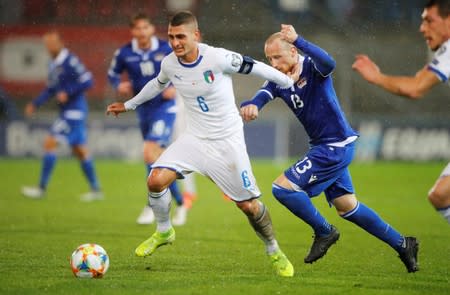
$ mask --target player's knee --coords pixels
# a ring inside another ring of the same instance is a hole
[[[168,175],[163,172],[165,171],[160,171],[163,169],[159,169],[157,168],[151,171],[149,177],[148,175],[147,182],[148,190],[151,192],[161,192],[165,189],[176,179],[176,175],[174,171],[173,173],[173,177],[171,174]],[[171,170],[169,173],[172,172]]]
[[[88,151],[85,147],[79,146],[74,146],[72,149],[73,154],[81,161],[84,161],[88,159],[89,155]]]
[[[437,208],[441,208],[447,205],[450,201],[450,195],[448,194],[447,193],[445,189],[438,185],[431,189],[428,195],[428,198],[432,205]]]
[[[52,136],[47,136],[44,141],[44,150],[47,152],[53,151],[55,150],[57,146],[57,142],[55,138]]]
[[[291,192],[290,191],[278,185],[274,182],[272,185],[272,193],[279,202],[281,202],[289,196],[287,195]]]
[[[257,214],[258,213],[257,211],[258,207],[256,203],[256,200],[252,200],[248,201],[236,202],[236,206],[248,216],[252,216]]]
[[[337,198],[332,201],[334,206],[335,207],[338,214],[342,216],[354,209],[357,206],[358,202],[356,196],[353,194],[347,194]]]

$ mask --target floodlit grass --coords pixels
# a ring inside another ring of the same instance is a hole
[[[427,192],[443,168],[445,163],[416,164],[395,163],[354,164],[351,168],[354,183],[360,200],[374,209],[393,226],[405,234],[418,236],[420,243],[420,272],[409,275],[393,250],[354,225],[338,217],[333,208],[329,208],[323,195],[313,200],[325,217],[341,230],[341,238],[325,257],[312,265],[303,264],[303,259],[312,241],[310,228],[292,215],[271,196],[271,182],[288,165],[275,165],[267,161],[253,161],[256,178],[264,195],[262,199],[269,207],[280,244],[296,268],[296,277],[288,279],[279,278],[273,274],[262,244],[252,231],[246,219],[232,203],[224,200],[219,190],[209,181],[202,177],[196,178],[200,197],[190,212],[187,225],[176,229],[177,239],[173,245],[160,248],[151,258],[134,257],[134,248],[154,232],[154,226],[139,226],[134,222],[146,201],[144,164],[115,161],[96,161],[97,169],[106,197],[104,201],[86,204],[79,201],[78,195],[87,191],[87,186],[76,161],[62,160],[58,162],[45,200],[27,200],[19,194],[21,185],[37,183],[40,167],[40,161],[0,159],[1,190],[0,200],[0,294],[33,294],[42,293],[65,294],[340,294],[448,294],[450,286],[450,226],[432,209],[426,198]],[[77,279],[72,275],[69,265],[69,256],[78,245],[88,242],[98,243],[106,249],[110,257],[110,269],[102,280]]]

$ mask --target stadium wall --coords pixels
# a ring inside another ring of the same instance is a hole
[[[450,126],[443,121],[429,122],[401,121],[389,120],[385,118],[365,118],[354,123],[355,129],[359,130],[361,136],[357,142],[356,160],[361,161],[390,160],[416,161],[448,160],[450,156]],[[245,133],[248,152],[252,158],[270,158],[281,162],[291,158],[301,158],[308,149],[307,135],[298,123],[281,116],[276,119],[269,119],[257,121],[245,125]],[[140,160],[142,152],[142,140],[134,118],[123,118],[119,120],[99,119],[89,120],[89,147],[95,157],[104,158],[120,158],[130,160]],[[43,154],[42,145],[45,136],[53,121],[48,118],[28,121],[18,120],[0,123],[0,157],[39,157]],[[57,152],[62,156],[70,155],[70,149],[64,143]]]

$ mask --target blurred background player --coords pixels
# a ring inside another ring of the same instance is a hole
[[[270,35],[265,44],[265,55],[273,67],[285,73],[294,72],[295,67],[300,67],[300,75],[297,83],[291,89],[284,89],[272,82],[266,82],[252,100],[242,103],[241,113],[245,121],[256,119],[261,108],[270,101],[278,97],[282,98],[304,127],[310,139],[310,149],[305,156],[279,176],[273,183],[272,191],[277,200],[293,213],[313,228],[315,237],[309,253],[304,259],[304,263],[312,263],[325,255],[328,249],[338,240],[340,235],[336,227],[328,223],[311,202],[310,198],[317,196],[324,192],[329,203],[334,205],[339,215],[345,219],[352,222],[386,243],[399,253],[401,259],[410,273],[418,270],[417,263],[418,244],[414,237],[405,237],[380,218],[374,211],[357,201],[348,167],[354,155],[354,143],[358,136],[348,123],[340,107],[334,89],[331,74],[335,67],[335,61],[322,49],[299,36],[291,25],[282,25],[281,32]],[[299,55],[297,49],[303,52],[305,56]]]
[[[145,85],[149,81],[157,76],[160,70],[162,59],[172,51],[168,43],[155,37],[155,29],[148,15],[139,13],[131,18],[130,24],[132,39],[130,43],[117,50],[111,64],[108,74],[109,81],[121,97],[130,97],[136,95]],[[152,165],[158,158],[166,146],[168,146],[172,135],[176,115],[175,90],[171,85],[154,99],[139,106],[136,111],[142,136],[144,140],[143,153],[148,175],[152,169]],[[178,187],[177,182],[173,182],[169,189],[177,204],[173,220],[173,225],[182,225],[186,223],[187,207],[183,206],[183,198]],[[137,224],[151,224],[154,220],[154,215],[151,207],[147,204],[142,211],[137,220]],[[121,81],[122,72],[127,72],[128,81]]]
[[[366,80],[394,94],[403,96],[412,100],[419,99],[429,91],[435,85],[442,82],[448,82],[450,75],[450,0],[429,0],[426,4],[422,14],[422,22],[420,27],[420,31],[423,35],[429,48],[435,52],[432,61],[421,69],[413,76],[393,76],[382,73],[377,65],[366,55],[358,55],[352,67],[355,70]],[[435,208],[447,221],[450,225],[450,162],[445,168],[436,182],[428,194],[428,199]]]
[[[93,82],[91,74],[74,54],[65,48],[60,34],[56,31],[49,31],[43,35],[43,41],[51,57],[48,78],[48,87],[35,99],[25,106],[25,115],[29,117],[35,113],[36,109],[52,97],[56,97],[56,102],[60,109],[59,117],[52,126],[49,135],[45,138],[44,145],[45,153],[42,162],[42,167],[39,186],[35,187],[22,187],[22,193],[28,198],[40,198],[44,196],[49,181],[57,160],[56,151],[58,143],[66,142],[71,146],[73,154],[80,160],[82,170],[89,183],[91,191],[81,196],[83,201],[99,200],[103,198],[96,175],[92,159],[87,148],[87,130],[86,123],[88,112],[88,106],[85,97],[84,92],[92,86]]]

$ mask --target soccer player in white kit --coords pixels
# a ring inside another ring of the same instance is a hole
[[[448,82],[450,77],[450,0],[428,0],[422,14],[422,21],[420,29],[424,37],[429,48],[435,52],[432,61],[413,76],[392,76],[382,73],[376,64],[365,55],[358,55],[352,67],[355,70],[360,73],[363,78],[372,83],[394,94],[400,95],[414,100],[420,98],[428,92],[432,87],[441,82]],[[443,171],[434,185],[429,192],[428,199],[438,212],[450,223],[450,162]]]
[[[174,51],[163,59],[159,75],[148,83],[136,96],[124,103],[117,102],[108,106],[107,113],[116,115],[134,109],[143,102],[151,99],[163,90],[171,82],[184,101],[187,125],[184,133],[179,137],[165,150],[154,164],[147,181],[149,192],[149,201],[155,214],[157,225],[156,232],[135,249],[136,256],[149,256],[160,246],[173,242],[175,238],[175,232],[169,219],[170,203],[171,199],[167,188],[172,182],[186,174],[197,172],[210,178],[224,193],[230,197],[247,216],[254,230],[264,243],[273,266],[278,275],[288,277],[293,276],[294,270],[292,265],[281,250],[275,238],[268,209],[258,198],[261,194],[257,186],[246,149],[243,131],[243,123],[235,103],[231,75],[235,73],[255,75],[274,82],[285,88],[291,87],[294,82],[291,78],[263,63],[255,61],[248,57],[220,48],[215,48],[199,42],[200,35],[196,18],[192,13],[186,11],[175,14],[171,20],[168,29],[168,38]],[[292,73],[292,77],[298,76],[298,72]]]

